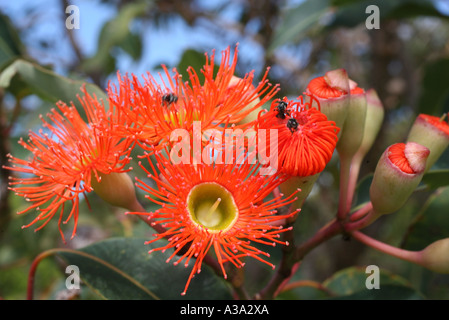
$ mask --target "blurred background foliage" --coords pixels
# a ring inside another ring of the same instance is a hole
[[[375,1],[353,0],[183,0],[149,1],[109,0],[58,1],[18,1],[0,3],[0,167],[7,164],[6,154],[10,153],[23,158],[28,156],[16,141],[40,125],[39,114],[45,115],[58,100],[74,101],[82,83],[88,81],[88,90],[102,97],[109,81],[115,82],[116,71],[141,75],[148,71],[157,73],[160,63],[179,68],[181,74],[190,65],[199,69],[204,60],[204,53],[216,49],[218,59],[222,50],[239,42],[238,76],[253,70],[260,76],[269,65],[271,82],[281,84],[280,96],[298,97],[303,92],[309,80],[332,69],[344,68],[361,87],[375,89],[384,105],[386,116],[377,140],[363,163],[357,200],[360,204],[366,199],[370,178],[380,155],[390,144],[403,141],[417,113],[440,115],[449,110],[449,5],[444,1],[418,0]],[[319,284],[296,288],[280,294],[285,299],[344,297],[358,299],[384,298],[403,299],[411,298],[449,299],[449,277],[435,274],[377,252],[352,240],[346,241],[337,236],[308,255],[293,280],[310,280]],[[15,215],[28,204],[7,190],[8,171],[0,168],[0,299],[24,299],[29,266],[36,255],[45,250],[59,246],[77,248],[111,237],[149,237],[151,231],[132,217],[123,215],[123,210],[111,207],[89,194],[92,211],[83,202],[77,237],[65,245],[61,243],[56,223],[51,224],[35,234],[32,228],[20,229],[31,217]],[[449,156],[447,151],[433,169],[443,171],[430,173],[418,191],[398,213],[384,218],[366,229],[367,233],[390,244],[419,251],[434,240],[449,236],[448,198]],[[338,159],[333,159],[318,181],[295,225],[298,243],[303,241],[334,216],[338,203]],[[60,261],[48,259],[39,267],[35,293],[38,299],[66,298],[63,288],[64,274]],[[366,277],[363,266],[377,264],[382,271],[381,285],[391,288],[376,296],[360,288]],[[255,293],[268,279],[270,272],[265,266],[248,261],[246,283],[251,294]],[[378,5],[380,12],[380,28],[368,30],[364,23],[370,14],[365,12],[367,5]],[[70,14],[66,9],[71,3],[79,7],[80,29],[67,29],[65,23]],[[81,293],[81,298],[99,298],[91,291]],[[275,247],[272,253],[274,261],[280,257]],[[67,234],[71,233],[71,225],[66,225]],[[144,202],[150,211],[151,204]]]

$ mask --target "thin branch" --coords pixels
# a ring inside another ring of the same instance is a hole
[[[7,164],[8,160],[7,156],[10,152],[9,135],[10,131],[9,130],[12,124],[11,122],[8,126],[4,110],[3,100],[4,92],[0,89],[0,182],[0,224],[3,230],[5,230],[11,218],[11,209],[9,203],[9,199],[10,191],[8,187],[8,183],[10,172],[6,169],[2,167]]]
[[[422,264],[422,256],[421,252],[417,251],[411,251],[403,249],[398,248],[385,243],[370,237],[368,235],[364,234],[359,231],[355,231],[351,233],[353,238],[366,245],[381,252],[406,261],[420,265]]]
[[[73,32],[65,26],[65,23],[63,28],[66,30],[67,35],[73,50],[78,61],[77,65],[78,65],[84,60],[83,55],[79,46],[78,45],[77,41],[75,40]],[[61,3],[65,13],[65,9],[70,5],[68,1],[66,0],[61,0]]]

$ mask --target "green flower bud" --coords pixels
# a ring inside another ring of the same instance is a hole
[[[420,265],[432,271],[443,274],[449,274],[449,238],[445,238],[434,242],[421,251],[421,258]]]
[[[105,201],[112,205],[130,210],[134,210],[137,200],[134,185],[130,177],[127,173],[117,173],[113,172],[109,174],[99,174],[100,181],[97,181],[95,176],[92,177],[91,184],[96,194],[97,194]]]
[[[426,171],[430,169],[449,145],[449,124],[441,118],[434,116],[424,114],[420,114],[416,119],[408,135],[407,142],[415,142],[427,147],[430,151],[430,154],[427,160]]]
[[[310,193],[321,172],[314,175],[307,176],[303,177],[299,176],[293,176],[291,177],[280,185],[280,189],[282,193],[288,196],[292,194],[298,189],[302,190],[295,195],[297,199],[293,204],[294,209],[301,208],[304,202]]]
[[[417,143],[410,142],[406,144],[402,143],[398,143],[388,147],[381,157],[375,170],[373,180],[370,189],[370,199],[372,203],[374,212],[378,214],[386,214],[394,212],[403,206],[422,179],[426,165],[426,160],[429,155],[429,149]]]
[[[366,100],[367,104],[365,126],[362,141],[360,146],[358,152],[363,158],[371,148],[378,134],[384,119],[384,109],[382,103],[379,98],[377,93],[374,89],[370,89],[366,91]]]
[[[337,147],[337,150],[340,156],[351,158],[357,151],[361,145],[364,134],[367,109],[367,103],[365,91],[361,88],[359,88],[355,82],[351,81],[351,88],[350,99],[348,107],[347,115]]]

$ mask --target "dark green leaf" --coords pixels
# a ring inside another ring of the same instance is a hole
[[[204,76],[201,71],[206,62],[206,58],[205,54],[192,49],[188,49],[184,51],[182,56],[176,68],[178,72],[182,75],[184,81],[189,80],[189,75],[187,71],[189,67],[192,67],[196,72],[201,83],[205,82],[204,81]]]
[[[422,83],[421,92],[422,92],[419,101],[419,112],[433,115],[437,115],[441,114],[445,111],[449,111],[449,87],[446,85],[449,80],[449,59],[445,58],[432,62],[425,67]]]
[[[412,288],[398,285],[386,285],[379,288],[381,289],[373,289],[369,290],[367,289],[345,296],[334,298],[331,299],[338,300],[421,300],[425,298]]]
[[[24,54],[23,46],[20,39],[18,34],[10,20],[6,15],[0,14],[0,69],[14,58],[20,56]]]
[[[181,296],[192,267],[186,268],[182,265],[174,266],[172,262],[166,263],[167,258],[171,255],[172,251],[163,253],[159,252],[147,253],[154,245],[144,245],[146,239],[132,238],[114,238],[97,243],[76,251],[62,251],[58,253],[70,264],[78,266],[81,278],[96,292],[101,296],[107,299],[214,299],[231,299],[230,293],[224,281],[214,274],[211,269],[204,265],[201,272],[192,280],[186,295]]]
[[[297,287],[283,292],[278,295],[276,299],[285,300],[309,300],[326,299],[332,297],[330,293],[316,287],[310,286],[300,286],[302,287]]]
[[[142,50],[143,46],[141,36],[138,34],[131,33],[120,43],[120,47],[127,53],[136,61],[140,59],[142,54]]]
[[[438,188],[441,187],[449,185],[449,169],[444,169],[446,170],[434,170],[427,173],[423,176],[422,182],[426,187],[427,188],[433,190]]]
[[[358,267],[352,267],[339,271],[322,284],[333,293],[337,295],[336,299],[413,299],[419,299],[423,297],[413,288],[412,288],[408,281],[387,271],[380,269],[379,272],[379,289],[367,289],[366,284],[367,279],[371,274],[371,272],[366,273],[366,268]]]
[[[437,240],[449,237],[449,221],[448,217],[449,199],[449,187],[445,187],[439,189],[432,195],[424,206],[422,210],[411,224],[403,242],[403,247],[408,250],[421,250],[431,243]]]
[[[322,284],[334,293],[340,295],[347,295],[363,290],[367,290],[366,285],[366,280],[370,273],[366,273],[366,268],[358,267],[351,267],[340,271],[336,273]],[[380,270],[380,286],[388,284],[404,285],[408,284],[406,280],[394,275],[387,271]]]
[[[363,204],[369,201],[370,201],[370,197],[369,192],[373,178],[373,174],[370,174],[361,179],[357,186],[356,190],[355,199],[355,207],[359,205]]]

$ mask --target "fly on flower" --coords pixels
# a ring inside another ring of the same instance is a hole
[[[319,109],[319,102],[314,100],[313,96],[309,96],[310,102],[304,103],[301,96],[298,102],[285,98],[273,101],[270,110],[260,115],[256,123],[259,132],[264,129],[278,130],[278,140],[259,145],[269,146],[273,150],[273,143],[277,143],[278,157],[278,170],[286,175],[290,178],[280,185],[280,189],[287,196],[299,188],[301,191],[292,207],[300,207],[310,192],[316,180],[331,158],[336,147],[339,130],[334,121],[330,121]]]
[[[187,281],[183,295],[185,294],[192,279],[196,273],[200,273],[203,260],[209,252],[215,256],[225,278],[227,277],[224,264],[228,262],[239,268],[244,266],[243,257],[253,257],[273,267],[275,266],[263,258],[270,255],[254,245],[260,243],[273,246],[279,244],[289,245],[279,239],[281,233],[289,229],[282,226],[285,219],[297,213],[297,210],[287,214],[278,214],[277,209],[294,201],[295,193],[287,198],[276,197],[270,200],[265,199],[285,178],[278,175],[260,175],[256,173],[260,165],[244,163],[239,165],[223,164],[202,164],[195,166],[184,164],[175,165],[160,153],[156,152],[158,170],[148,161],[152,167],[147,176],[153,179],[157,187],[153,187],[138,179],[138,186],[148,194],[147,198],[162,206],[158,210],[149,213],[133,212],[135,214],[143,214],[167,230],[162,233],[156,234],[154,239],[146,243],[152,243],[164,238],[168,239],[168,243],[150,251],[174,249],[167,262],[179,255],[174,264],[184,263],[186,267],[192,259],[193,268]]]
[[[339,128],[315,107],[311,107],[311,103],[304,103],[301,98],[300,101],[296,101],[285,99],[273,101],[270,111],[260,115],[256,125],[260,129],[278,129],[279,170],[290,176],[300,176],[302,177],[314,175],[322,171],[330,160],[336,146]],[[282,110],[283,117],[279,117],[280,110]],[[280,104],[284,107],[279,109]]]
[[[18,175],[10,177],[10,189],[32,204],[27,208],[17,214],[22,214],[36,208],[38,215],[26,227],[42,221],[37,230],[45,226],[55,215],[59,215],[58,224],[61,235],[64,240],[61,223],[67,223],[72,217],[74,221],[72,239],[76,232],[79,211],[80,195],[96,190],[100,191],[105,184],[102,180],[112,179],[121,183],[119,188],[122,192],[126,185],[126,177],[120,176],[131,169],[127,167],[130,160],[132,141],[115,135],[114,129],[118,122],[116,114],[106,111],[104,104],[88,94],[85,88],[81,88],[85,96],[79,98],[87,118],[87,123],[82,117],[74,105],[68,105],[62,102],[57,103],[58,109],[53,109],[48,115],[49,121],[41,116],[44,129],[36,133],[30,131],[27,143],[21,139],[19,143],[32,154],[29,160],[25,160],[9,155],[11,166],[5,167]],[[124,203],[123,199],[117,199],[118,204],[123,205],[132,200],[132,194],[129,198],[129,192],[125,192],[127,197]],[[71,206],[68,215],[64,218],[65,204],[70,202]]]
[[[231,54],[229,46],[222,54],[221,63],[217,70],[215,63],[215,52],[210,57],[206,54],[206,61],[201,71],[205,80],[202,84],[196,71],[192,68],[188,68],[189,79],[184,79],[175,68],[172,75],[166,66],[162,66],[164,74],[159,74],[160,83],[149,73],[140,81],[135,75],[129,76],[123,76],[118,73],[118,86],[110,85],[108,90],[110,99],[116,107],[127,119],[126,123],[120,128],[123,133],[134,137],[139,145],[148,150],[152,150],[154,145],[163,147],[166,143],[170,143],[170,134],[177,129],[184,129],[192,133],[194,121],[201,122],[202,130],[221,129],[223,125],[237,124],[243,120],[252,112],[260,107],[274,96],[278,90],[278,86],[272,86],[267,80],[268,68],[262,79],[257,85],[253,85],[254,71],[247,73],[242,79],[234,76],[238,53],[237,47],[234,56],[231,61]]]

